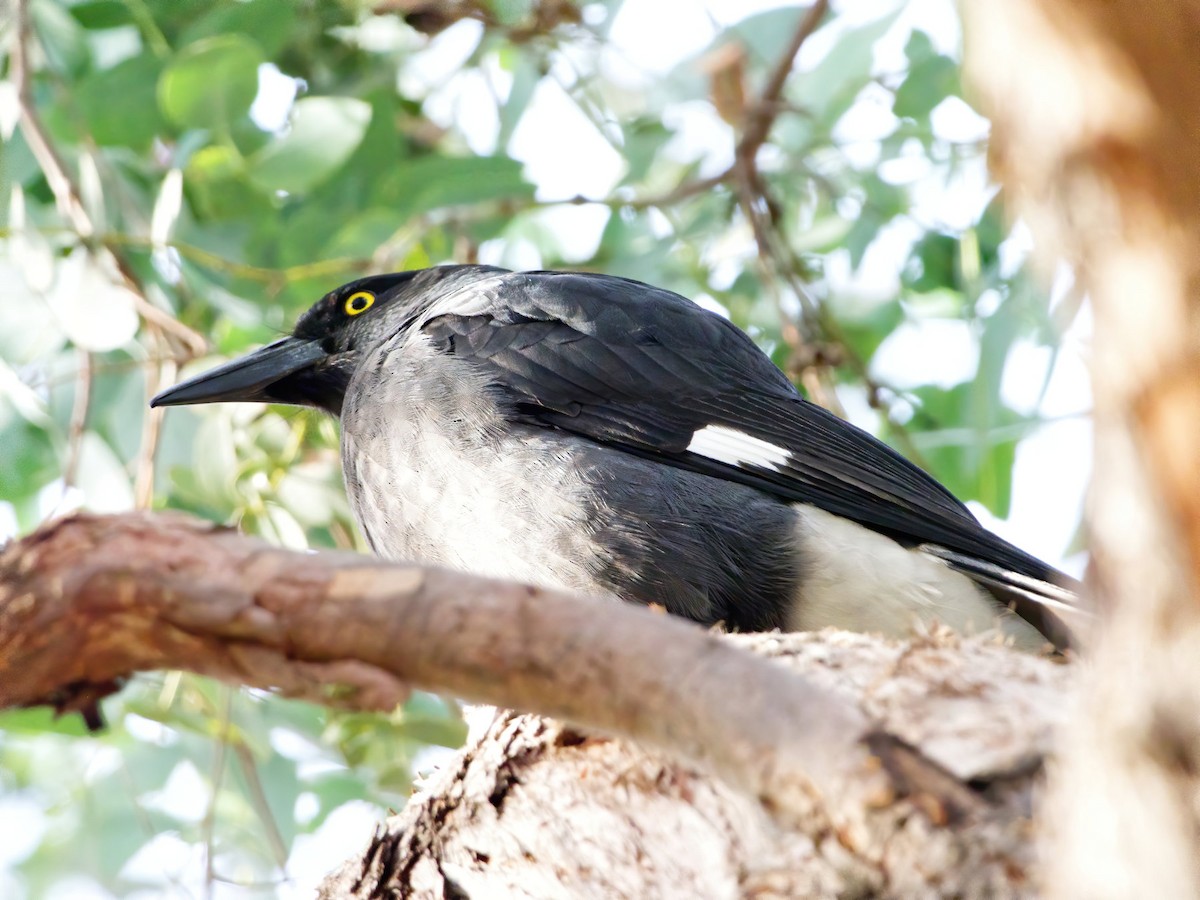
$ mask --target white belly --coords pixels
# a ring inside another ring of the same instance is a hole
[[[815,630],[829,626],[896,637],[909,637],[917,624],[938,621],[966,635],[997,630],[1012,638],[1016,646],[1034,651],[1044,646],[1047,640],[1028,623],[1008,611],[971,580],[930,555],[903,547],[890,538],[812,506],[798,504],[797,542],[803,549],[806,567],[801,596],[788,623],[789,630]]]

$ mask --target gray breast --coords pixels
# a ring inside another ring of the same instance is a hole
[[[408,333],[384,343],[363,362],[350,385],[343,410],[343,468],[352,508],[372,548],[381,556],[455,568],[489,576],[575,590],[597,590],[591,572],[599,566],[584,486],[570,460],[571,449],[536,429],[512,426],[501,419],[493,393],[482,377],[462,361],[435,352],[420,334]]]

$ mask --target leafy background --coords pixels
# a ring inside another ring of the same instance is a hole
[[[0,531],[18,535],[71,508],[175,507],[291,547],[361,547],[341,489],[336,422],[306,411],[245,405],[150,413],[146,398],[182,375],[275,338],[323,292],[362,273],[474,260],[518,267],[580,267],[633,277],[673,289],[733,316],[814,399],[880,435],[936,474],[1001,532],[1047,558],[1079,570],[1078,504],[1085,476],[1087,307],[1064,270],[1030,277],[1028,232],[1009,223],[985,169],[987,126],[962,95],[958,25],[949,0],[836,4],[823,14],[776,98],[767,87],[809,9],[780,3],[473,0],[452,3],[273,0],[20,0],[0,29]],[[364,843],[372,820],[404,803],[414,777],[465,736],[454,702],[422,694],[389,717],[338,714],[176,673],[141,677],[105,706],[108,731],[89,738],[78,721],[29,710],[0,716],[0,894],[7,896],[307,896],[319,875]]]

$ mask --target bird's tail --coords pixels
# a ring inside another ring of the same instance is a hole
[[[963,573],[994,595],[998,600],[1036,628],[1060,651],[1078,649],[1080,635],[1087,632],[1091,616],[1079,603],[1079,582],[1048,567],[1044,579],[1025,574],[937,545],[920,545],[920,550],[943,560],[952,568]]]

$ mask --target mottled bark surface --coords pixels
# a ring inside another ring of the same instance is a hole
[[[1200,896],[1200,492],[1200,64],[1200,6],[1191,1],[1118,3],[1093,0],[1010,0],[968,3],[968,62],[994,129],[991,147],[998,171],[1048,259],[1061,252],[1075,267],[1094,307],[1095,470],[1089,511],[1095,599],[1103,614],[1079,714],[1067,733],[1052,799],[1052,839],[1047,846],[1049,892],[1062,897]]]
[[[687,898],[875,896],[1021,896],[1033,891],[1029,876],[1034,826],[1029,814],[1041,754],[1048,750],[1056,722],[1067,714],[1068,668],[989,644],[943,635],[907,644],[845,633],[729,638],[821,682],[967,780],[990,782],[989,797],[995,804],[987,815],[947,828],[914,803],[891,805],[864,830],[831,830],[822,816],[782,825],[759,803],[699,770],[624,741],[589,738],[546,719],[504,713],[450,765],[429,780],[404,811],[381,827],[362,859],[350,861],[323,886],[324,898],[371,897],[646,897]]]

